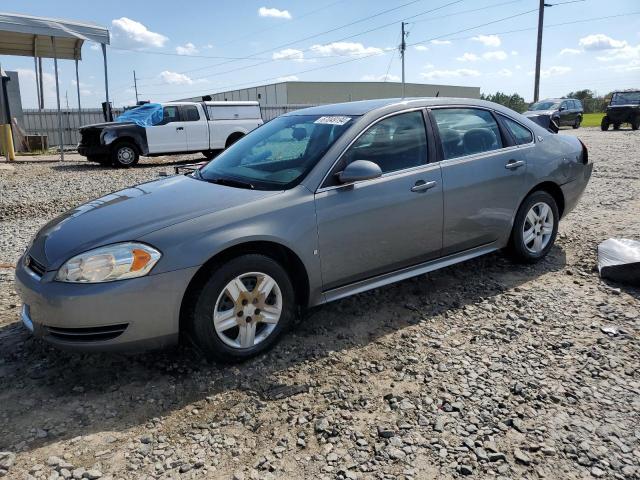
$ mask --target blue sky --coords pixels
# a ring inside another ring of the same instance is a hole
[[[284,80],[331,81],[383,80],[400,81],[400,62],[397,48],[400,38],[400,21],[408,21],[407,82],[480,86],[483,92],[517,92],[528,100],[532,99],[537,13],[538,0],[324,0],[206,1],[202,0],[164,1],[130,1],[6,0],[1,9],[10,12],[92,21],[110,28],[113,48],[108,49],[110,90],[115,106],[134,102],[132,71],[137,70],[140,98],[160,101]],[[620,88],[640,87],[640,2],[636,0],[585,0],[546,8],[542,64],[541,97],[557,96],[586,87],[603,93]],[[104,98],[102,56],[96,45],[84,44],[80,78],[83,106],[97,107]],[[35,85],[32,58],[0,56],[2,68],[20,72],[23,106],[35,107]],[[75,73],[72,61],[61,61],[60,70],[62,102],[67,91],[71,108],[76,106]],[[53,60],[45,60],[45,97],[47,106],[54,106]],[[569,0],[551,0],[547,3],[558,4]]]

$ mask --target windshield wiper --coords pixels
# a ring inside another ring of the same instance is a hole
[[[219,178],[207,179],[202,177],[206,182],[222,185],[233,187],[249,189],[255,189],[254,185],[248,182],[245,182],[238,180],[227,178]]]

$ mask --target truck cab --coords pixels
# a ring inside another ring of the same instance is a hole
[[[155,156],[201,152],[209,159],[218,151],[226,148],[263,123],[258,102],[172,102],[147,105],[144,110],[150,112],[148,119],[133,110],[122,115],[114,122],[85,126],[80,129],[81,141],[78,147],[78,152],[89,160],[121,167],[129,167],[135,165],[141,156]]]

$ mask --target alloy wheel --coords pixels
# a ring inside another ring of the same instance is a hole
[[[218,297],[214,309],[213,319],[215,330],[219,338],[230,347],[238,349],[245,349],[253,347],[266,340],[276,327],[281,317],[283,305],[281,290],[276,281],[270,276],[264,273],[256,272],[251,272],[237,276],[227,284]]]
[[[550,206],[543,202],[538,202],[532,206],[525,218],[523,226],[523,233],[522,237],[526,249],[533,254],[540,254],[547,246],[552,236],[554,228],[554,215]]]

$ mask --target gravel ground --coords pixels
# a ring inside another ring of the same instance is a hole
[[[19,300],[14,291],[12,266],[35,230],[47,220],[79,203],[169,170],[166,159],[147,160],[134,170],[112,170],[81,162],[16,164],[15,170],[0,170],[0,474],[12,478],[195,478],[250,479],[291,478],[341,479],[372,478],[442,479],[457,478],[640,478],[640,347],[640,290],[601,281],[595,269],[597,243],[613,235],[640,239],[640,135],[630,131],[607,132],[585,129],[560,132],[584,139],[597,166],[580,206],[562,222],[557,243],[546,260],[535,266],[517,266],[498,253],[308,311],[296,328],[272,352],[233,368],[207,364],[184,348],[133,356],[61,353],[29,337],[18,323]],[[616,335],[603,333],[602,328],[616,326]]]

